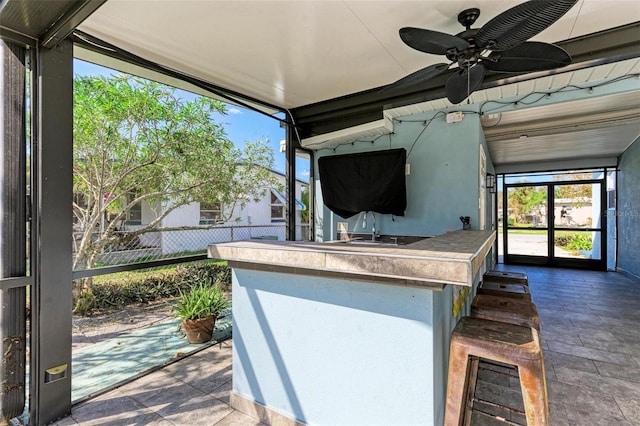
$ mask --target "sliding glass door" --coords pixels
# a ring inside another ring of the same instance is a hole
[[[606,266],[606,238],[602,238],[606,233],[606,207],[603,203],[604,195],[604,181],[600,179],[584,179],[564,182],[516,183],[507,183],[504,188],[502,205],[507,207],[503,214],[504,257],[505,263],[533,264],[605,270]]]

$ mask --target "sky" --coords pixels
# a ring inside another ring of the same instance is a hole
[[[274,165],[274,170],[284,173],[286,168],[285,161],[285,154],[280,152],[280,141],[285,138],[285,130],[280,127],[280,122],[267,116],[236,105],[227,104],[227,115],[219,117],[219,122],[223,124],[228,137],[236,146],[241,147],[248,141],[267,140],[273,151],[275,160]],[[94,75],[107,76],[113,74],[117,74],[121,72],[76,59],[74,59],[74,75],[87,76]],[[309,179],[309,160],[297,158],[296,163],[296,178],[306,181]],[[188,99],[197,95],[181,90],[177,90],[181,97]]]

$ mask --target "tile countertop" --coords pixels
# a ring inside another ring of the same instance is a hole
[[[458,230],[405,245],[377,244],[350,244],[340,241],[321,243],[314,242],[253,240],[213,244],[208,247],[208,257],[228,260],[230,266],[236,268],[361,280],[376,283],[441,288],[447,284],[472,286],[474,277],[482,265],[495,239],[495,231],[468,231]]]

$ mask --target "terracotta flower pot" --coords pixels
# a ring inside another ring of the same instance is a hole
[[[189,343],[194,344],[207,342],[211,340],[216,320],[216,316],[210,316],[202,319],[190,320],[183,319],[182,322]]]

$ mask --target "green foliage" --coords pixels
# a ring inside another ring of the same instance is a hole
[[[554,242],[557,247],[561,247],[565,248],[570,251],[578,251],[582,250],[587,251],[592,250],[592,239],[590,233],[573,233],[569,234],[563,234],[555,236]]]
[[[308,187],[302,187],[301,194],[301,202],[304,203],[307,208],[304,210],[300,212],[301,219],[301,223],[305,224],[310,222],[309,221],[310,204],[309,201],[309,191]]]
[[[180,291],[180,297],[177,303],[173,308],[176,317],[188,320],[202,319],[211,316],[216,316],[224,309],[228,308],[229,302],[224,291],[218,285],[214,285],[210,282],[201,282],[193,286],[188,290],[184,292]]]
[[[195,202],[218,203],[227,207],[230,212],[236,203],[243,203],[262,196],[275,179],[269,171],[274,162],[273,153],[267,141],[246,142],[241,150],[228,139],[220,120],[226,113],[226,104],[210,98],[196,97],[190,100],[181,99],[173,88],[143,79],[122,75],[106,77],[76,77],[74,81],[74,202],[76,257],[75,262],[89,268],[93,267],[98,256],[105,247],[121,244],[127,212],[144,202],[153,209],[151,222],[126,234],[130,240],[146,232],[158,231],[164,217],[178,207]]]
[[[508,227],[509,225],[510,227],[515,225],[516,221],[517,220],[513,217],[509,217],[507,220]]]
[[[77,297],[73,311],[75,313],[82,316],[88,316],[92,311],[95,304],[95,298],[90,290],[82,293],[78,299]]]
[[[139,303],[146,303],[161,299],[175,297],[188,290],[196,283],[210,283],[223,288],[229,288],[231,281],[231,271],[229,267],[223,264],[209,262],[204,264],[192,264],[155,272],[133,272],[117,274],[117,276],[101,277],[95,280],[76,302],[74,311],[80,315],[87,315],[95,311],[117,309],[129,305]]]
[[[508,207],[512,213],[518,216],[523,216],[532,213],[534,209],[544,204],[546,201],[547,196],[545,187],[525,186],[521,187],[515,187],[510,189],[508,193]]]
[[[555,180],[562,184],[557,184],[554,188],[554,195],[555,199],[568,199],[572,200],[572,205],[576,208],[582,207],[587,201],[591,201],[593,194],[593,186],[591,183],[581,184],[575,184],[571,183],[571,180],[585,180],[592,179],[593,177],[592,173],[578,173],[580,174],[560,175],[553,176]]]

